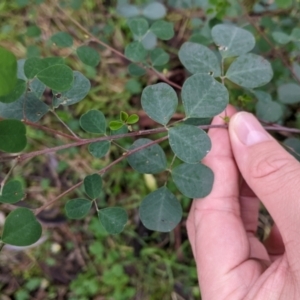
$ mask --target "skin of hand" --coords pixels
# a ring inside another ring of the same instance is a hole
[[[237,113],[233,107],[228,106],[226,110],[230,120],[228,129],[210,129],[208,133],[212,142],[212,150],[202,162],[213,170],[215,178],[212,191],[207,197],[193,201],[187,223],[188,235],[196,262],[200,288],[203,300],[275,300],[279,299],[286,300],[300,299],[300,163],[282,148],[274,138],[265,131],[255,117],[251,114],[244,112]],[[255,236],[258,220],[259,198],[273,217],[275,224],[268,239],[262,244]],[[215,117],[212,124],[223,124],[224,113]]]

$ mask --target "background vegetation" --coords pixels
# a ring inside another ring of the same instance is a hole
[[[209,46],[213,45],[209,30],[218,23],[233,23],[255,34],[256,46],[254,52],[268,59],[272,64],[274,75],[273,81],[264,89],[280,107],[280,117],[275,120],[279,126],[300,127],[299,109],[300,95],[298,85],[300,81],[299,52],[300,48],[299,1],[284,0],[265,1],[203,0],[162,1],[167,9],[166,20],[174,23],[175,35],[171,40],[157,42],[171,56],[170,61],[155,71],[148,70],[146,75],[137,78],[128,73],[129,62],[122,56],[92,40],[87,39],[86,31],[91,32],[99,39],[121,53],[133,38],[126,19],[117,7],[125,1],[84,0],[64,0],[60,1],[40,0],[2,0],[0,4],[0,45],[12,51],[18,58],[62,56],[70,67],[81,72],[90,79],[92,87],[86,99],[73,106],[61,107],[57,114],[74,132],[80,132],[79,119],[81,115],[91,109],[101,110],[109,120],[118,119],[121,110],[131,114],[138,114],[141,120],[133,126],[135,130],[154,128],[156,124],[141,110],[140,100],[142,89],[147,85],[162,82],[164,78],[176,85],[181,86],[188,75],[178,58],[178,49],[187,40]],[[89,216],[79,221],[70,221],[65,216],[63,206],[70,197],[76,198],[84,195],[83,187],[78,189],[40,214],[39,219],[45,229],[40,245],[20,249],[6,245],[0,256],[0,281],[1,299],[155,299],[200,299],[195,266],[186,233],[185,222],[191,201],[180,194],[174,186],[173,190],[183,206],[184,217],[175,230],[169,233],[158,233],[147,230],[139,220],[138,209],[141,199],[165,180],[151,175],[141,175],[131,169],[125,160],[116,165],[104,177],[105,189],[99,205],[112,206],[121,203],[130,216],[124,232],[116,236],[107,234],[95,217]],[[102,168],[122,154],[122,149],[113,145],[109,154],[101,159],[95,159],[88,152],[86,147],[73,148],[22,162],[22,168],[13,170],[14,179],[21,180],[26,190],[30,205],[38,207],[48,202],[86,176]],[[256,98],[232,83],[227,83],[230,87],[230,103],[252,112],[273,123],[274,110],[268,110],[270,103]],[[74,47],[84,44],[91,46],[101,54],[101,63],[96,67],[88,66],[79,61],[72,48],[59,48],[49,39],[58,31],[68,32],[74,39]],[[28,151],[40,149],[45,145],[55,147],[64,137],[54,137],[42,130],[28,126]],[[294,139],[289,132],[283,131],[275,134],[280,141],[285,143],[296,157],[299,141]],[[62,126],[52,114],[46,114],[38,124],[62,131]],[[11,205],[1,205],[0,226],[4,223],[5,216],[11,209]],[[9,163],[0,163],[0,179],[4,178],[9,168]],[[128,148],[134,140],[127,138],[118,143],[124,148]],[[50,105],[53,96],[49,92],[44,101]],[[132,1],[138,6],[153,1]],[[174,116],[173,121],[184,117],[180,112]],[[293,83],[287,91],[281,86]],[[170,151],[166,145],[162,144],[163,150]]]

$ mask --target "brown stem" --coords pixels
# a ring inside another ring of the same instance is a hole
[[[104,174],[106,172],[115,165],[121,161],[134,153],[158,143],[162,142],[168,138],[168,136],[166,136],[153,141],[141,146],[126,152],[127,153],[123,153],[123,155],[96,173],[100,174]],[[54,203],[78,187],[84,182],[82,181],[81,181],[76,184],[68,189],[51,201],[45,204],[36,210],[35,215],[39,214],[39,213],[47,207]]]

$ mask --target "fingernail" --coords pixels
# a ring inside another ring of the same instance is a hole
[[[238,138],[244,145],[249,146],[260,143],[266,141],[271,140],[271,139],[270,135],[266,132],[262,126],[258,121],[252,114],[244,112],[240,112],[240,113],[233,117],[233,122],[232,126],[234,131]]]

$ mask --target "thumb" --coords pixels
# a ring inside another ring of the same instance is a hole
[[[234,115],[231,119],[229,126],[229,131],[232,148],[236,163],[243,177],[256,195],[264,204],[274,219],[282,236],[284,244],[299,248],[299,234],[297,229],[300,225],[300,220],[299,216],[300,210],[300,165],[297,160],[282,148],[272,136],[267,133],[258,121],[251,113],[241,112]]]

